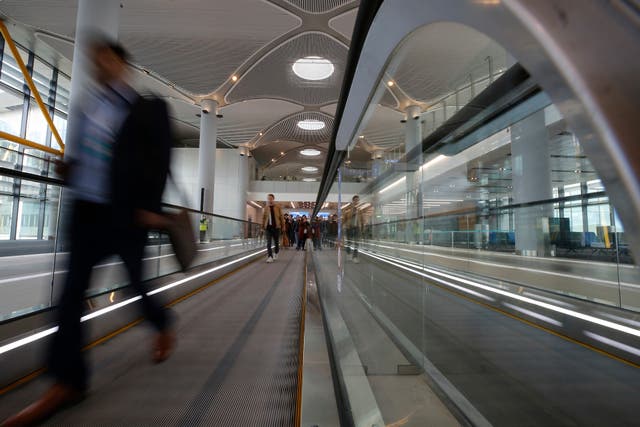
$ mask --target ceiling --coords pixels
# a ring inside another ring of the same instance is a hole
[[[202,99],[216,99],[223,117],[218,123],[218,147],[249,147],[262,175],[268,179],[319,178],[322,174],[347,60],[349,46],[360,0],[122,0],[121,4],[119,38],[132,55],[135,68],[132,79],[135,87],[143,93],[153,93],[167,100],[170,106],[178,146],[198,147],[201,103]],[[441,23],[420,29],[410,36],[397,51],[393,65],[387,72],[362,138],[349,154],[351,169],[364,168],[374,152],[391,152],[401,150],[404,142],[403,110],[410,105],[420,105],[423,111],[462,82],[491,56],[495,67],[504,67],[507,61],[505,50],[475,31],[457,24]],[[78,0],[2,0],[0,4],[0,13],[6,17],[15,40],[70,75]],[[318,81],[303,80],[292,72],[292,63],[306,56],[319,56],[332,61],[334,72],[329,78]],[[305,118],[323,121],[326,127],[317,131],[303,131],[296,124]],[[322,153],[309,159],[298,152],[304,148],[315,148]],[[318,167],[317,172],[309,173],[300,170],[305,166]],[[363,175],[353,169],[353,178],[361,180]],[[395,82],[393,87],[386,87],[387,78]]]

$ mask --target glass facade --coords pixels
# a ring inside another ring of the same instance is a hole
[[[36,183],[4,177],[0,177],[0,240],[48,240],[54,238],[50,223],[58,208],[60,189]],[[48,123],[26,84],[17,63],[2,39],[0,55],[2,59],[0,71],[0,130],[43,145],[57,147]],[[54,116],[54,122],[64,142],[66,127],[70,79],[53,66],[37,58],[34,54],[19,47],[18,49],[44,102],[48,112]],[[0,167],[21,171],[42,176],[53,176],[51,164],[54,156],[36,149],[29,148],[7,140],[0,139]]]
[[[531,360],[518,348],[506,348],[519,342],[501,320],[486,321],[492,316],[473,306],[491,307],[552,329],[570,322],[549,311],[526,309],[520,298],[580,311],[583,304],[593,310],[640,310],[636,289],[640,286],[640,273],[606,189],[574,132],[543,91],[535,92],[474,127],[459,132],[470,120],[456,120],[455,114],[469,104],[481,114],[484,110],[476,97],[509,70],[514,61],[500,55],[493,59],[468,57],[469,67],[451,73],[468,78],[461,84],[446,84],[450,91],[428,102],[414,98],[411,102],[420,107],[416,115],[383,106],[375,96],[358,130],[358,141],[373,145],[377,152],[368,163],[358,162],[358,174],[366,179],[355,202],[342,184],[355,174],[353,162],[344,162],[330,192],[341,199],[341,235],[337,263],[335,253],[313,253],[319,289],[342,385],[355,425],[385,421],[398,419],[411,412],[411,425],[429,425],[427,410],[431,394],[418,372],[428,372],[430,378],[445,378],[490,421],[504,420],[505,414],[522,414],[522,402],[535,407],[519,387],[524,383],[532,389],[540,384],[507,364],[518,358],[523,367],[552,361],[542,353]],[[393,58],[377,93],[383,92],[391,75],[401,87],[402,67]],[[408,92],[419,95],[422,87],[411,82],[430,82],[413,66],[413,80],[403,80]],[[395,54],[416,63],[415,52],[399,47]],[[413,38],[435,34],[418,30],[402,43],[411,44]],[[432,65],[447,58],[431,57]],[[449,129],[434,140],[443,125]],[[540,376],[541,383],[555,380]],[[543,407],[550,402],[541,396]],[[358,149],[354,140],[349,150]],[[469,30],[470,37],[480,37]],[[489,63],[504,64],[494,68]]]

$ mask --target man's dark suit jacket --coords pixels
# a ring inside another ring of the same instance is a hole
[[[114,212],[115,226],[126,228],[134,225],[134,213],[137,208],[159,213],[161,209],[161,199],[165,186],[170,164],[171,132],[167,106],[163,100],[156,98],[149,99],[138,96],[131,105],[131,109],[119,132],[114,145],[112,165],[112,200]]]

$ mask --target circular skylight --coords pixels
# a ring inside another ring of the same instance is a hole
[[[317,180],[314,178],[303,178],[303,181],[306,182],[314,182]]]
[[[304,156],[308,156],[311,157],[320,155],[321,153],[322,152],[316,149],[304,149],[299,152]]]
[[[300,169],[304,172],[311,173],[317,172],[318,170],[318,168],[313,166],[305,166],[307,167],[303,167]]]
[[[300,121],[297,124],[298,127],[304,130],[312,130],[310,131],[323,129],[325,127],[325,123],[321,121],[312,119],[308,119]]]
[[[331,76],[334,71],[334,65],[328,60],[324,58],[316,56],[310,56],[299,59],[293,64],[292,69],[296,75],[303,79],[310,80],[323,80]]]

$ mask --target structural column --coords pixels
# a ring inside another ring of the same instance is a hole
[[[407,156],[406,189],[406,219],[413,219],[421,217],[423,213],[422,193],[421,178],[419,169],[422,163],[422,153],[411,159]],[[422,140],[422,129],[420,119],[421,110],[419,106],[410,106],[406,109],[405,138],[405,154],[408,155],[413,149],[421,144]],[[415,222],[407,222],[405,227],[406,235],[405,239],[407,243],[414,241],[421,241],[422,229],[422,225],[418,223],[417,230]]]
[[[197,204],[196,209],[202,210],[206,212],[213,212],[214,206],[214,197],[215,175],[217,130],[218,118],[216,117],[218,104],[215,100],[204,99],[201,104],[201,116],[198,161],[198,170],[197,193],[195,199]],[[213,231],[213,222],[211,217],[209,221],[206,236],[207,240],[211,238]]]
[[[67,128],[67,134],[65,140],[65,158],[73,157],[79,148],[77,134],[79,130],[79,118],[88,90],[91,85],[93,68],[88,53],[91,37],[97,34],[114,40],[118,40],[120,5],[120,0],[79,0],[76,21],[76,28],[70,87],[70,95]],[[60,202],[60,222],[57,215],[50,215],[50,230],[57,230],[60,237],[64,231],[68,229],[66,222],[71,221],[71,212],[69,192],[62,191]],[[56,245],[61,250],[66,239],[58,237]]]
[[[118,39],[120,4],[120,0],[79,0],[76,24],[76,29],[72,67],[68,121],[68,129],[65,153],[72,156],[77,148],[74,143],[76,139],[75,134],[77,127],[77,118],[92,80],[92,66],[88,53],[89,44],[92,36],[97,34],[114,40]]]
[[[519,204],[551,199],[552,195],[550,163],[550,158],[548,148],[548,136],[545,121],[544,110],[535,113],[511,127],[512,172],[513,194],[513,204]],[[514,213],[515,219],[515,238],[516,252],[526,256],[544,256],[550,254],[548,219],[553,213],[553,206],[534,206],[517,208]]]

